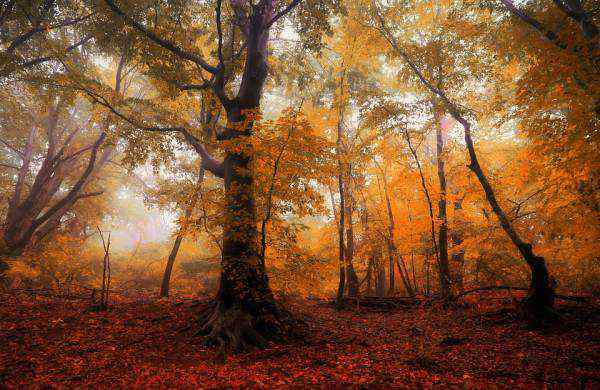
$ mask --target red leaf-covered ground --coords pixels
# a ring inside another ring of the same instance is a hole
[[[125,301],[113,304],[108,312],[88,312],[86,302],[23,295],[13,296],[4,295],[0,310],[0,383],[10,388],[25,387],[175,387],[182,388],[253,387],[331,387],[486,388],[540,388],[546,385],[559,388],[600,388],[600,332],[598,328],[598,314],[590,307],[579,309],[561,307],[564,317],[564,324],[542,331],[531,331],[505,313],[484,314],[499,307],[488,307],[443,309],[435,306],[398,310],[388,313],[337,311],[323,301],[297,301],[290,303],[292,310],[307,321],[311,332],[304,341],[288,345],[273,345],[269,349],[222,358],[213,350],[205,348],[189,327],[199,308],[190,301]]]

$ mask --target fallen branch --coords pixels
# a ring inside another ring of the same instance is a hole
[[[508,290],[524,291],[528,291],[530,289],[523,287],[501,286],[488,286],[484,287],[481,287],[465,291],[461,293],[456,296],[457,299],[473,293],[485,291]],[[589,302],[592,297],[590,296],[571,296],[555,294],[557,295],[553,296],[557,299],[569,301],[580,302]]]

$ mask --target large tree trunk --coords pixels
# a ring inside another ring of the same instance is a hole
[[[223,165],[223,175],[225,190],[225,217],[223,229],[223,239],[220,284],[214,304],[209,307],[202,316],[200,333],[207,335],[206,343],[237,351],[245,350],[256,346],[261,347],[269,340],[281,340],[298,335],[298,324],[289,313],[279,307],[270,288],[265,266],[261,260],[258,245],[257,217],[255,207],[253,158],[254,152],[251,138],[254,120],[252,116],[257,114],[268,69],[267,64],[269,31],[275,16],[276,1],[264,0],[252,7],[251,14],[247,16],[242,2],[231,0],[230,3],[245,30],[246,56],[243,75],[237,95],[232,99],[224,98],[223,80],[224,74],[219,74],[215,93],[220,96],[227,114],[229,139],[234,143],[234,147],[226,147]],[[217,22],[220,29],[220,14],[218,9]]]
[[[436,143],[436,156],[437,168],[440,190],[440,197],[438,203],[438,218],[440,222],[438,233],[439,255],[439,262],[438,266],[440,282],[440,290],[442,299],[447,300],[451,299],[451,280],[449,267],[448,248],[448,231],[447,210],[446,187],[445,164],[443,155],[444,143],[442,133],[440,112],[438,107],[434,106],[435,113]]]
[[[338,223],[338,260],[339,270],[338,277],[339,277],[337,293],[336,298],[338,303],[341,303],[344,296],[346,280],[346,272],[344,263],[345,259],[344,251],[345,253],[344,236],[344,214],[342,211],[340,214],[340,219],[338,222],[338,215],[334,198],[333,193],[330,187],[331,203],[334,215],[334,221]],[[338,183],[340,190],[342,187],[341,177],[338,177]],[[340,209],[343,210],[343,198],[340,205]]]
[[[337,302],[340,303],[345,293],[347,271],[346,268],[346,262],[347,256],[345,255],[346,249],[344,242],[345,222],[346,210],[345,203],[346,199],[343,172],[342,154],[343,150],[342,135],[342,120],[340,114],[340,118],[338,121],[336,151],[337,155],[338,173],[338,190],[340,198],[340,206],[338,230],[339,248],[339,281],[337,295]]]
[[[270,288],[265,267],[260,258],[257,240],[255,201],[253,189],[254,173],[252,167],[253,152],[251,143],[243,140],[245,149],[242,153],[228,152],[224,164],[225,171],[224,176],[226,196],[226,202],[220,284],[215,303],[204,315],[201,333],[208,335],[209,344],[240,351],[255,346],[263,347],[267,340],[279,340],[292,334],[294,330],[294,322],[288,313],[280,309]]]

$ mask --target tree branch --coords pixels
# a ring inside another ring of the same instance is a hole
[[[201,157],[202,161],[202,166],[216,176],[220,178],[224,178],[224,167],[222,162],[220,162],[210,155],[203,144],[202,145],[197,138],[187,131],[185,130],[179,132],[183,134],[186,140],[196,151]]]
[[[568,47],[566,43],[560,41],[558,35],[554,32],[544,27],[539,21],[517,8],[511,0],[500,0],[504,5],[512,14],[516,16],[539,32],[543,36],[550,42],[556,46],[564,50]]]
[[[13,146],[7,141],[1,138],[0,139],[0,143],[2,144],[11,151],[15,153],[21,158],[23,158],[25,154]]]
[[[67,195],[50,208],[41,216],[34,221],[29,229],[30,236],[41,225],[51,218],[56,213],[64,207],[77,201],[81,191],[94,169],[97,157],[98,150],[106,138],[106,133],[103,132],[96,141],[91,151],[87,167],[78,180],[70,190]]]
[[[76,201],[77,200],[85,198],[94,197],[102,195],[105,192],[103,191],[95,191],[97,192],[85,193],[81,194],[76,197]]]
[[[87,15],[79,18],[73,19],[68,19],[50,26],[46,27],[39,24],[35,27],[31,29],[27,32],[15,38],[11,43],[4,53],[5,55],[10,54],[15,51],[18,47],[22,45],[35,35],[42,32],[57,28],[70,26],[74,25],[91,17],[93,13]]]
[[[219,178],[223,178],[224,171],[223,164],[210,155],[200,140],[193,135],[182,126],[178,127],[144,126],[133,119],[126,116],[113,107],[105,98],[88,89],[82,87],[78,87],[84,92],[98,103],[110,110],[115,115],[136,128],[144,131],[165,133],[172,132],[177,132],[183,135],[186,140],[196,151],[200,156],[206,169]]]
[[[190,61],[198,65],[203,69],[212,74],[216,74],[218,72],[218,68],[210,65],[201,57],[198,55],[185,50],[174,43],[158,36],[157,34],[149,30],[129,16],[115,4],[115,2],[111,0],[105,0],[105,2],[112,11],[123,18],[125,22],[136,29],[158,45],[178,56],[183,59]]]
[[[264,30],[268,29],[276,22],[281,18],[292,11],[302,0],[292,0],[287,6],[278,13],[265,25]]]
[[[209,88],[211,88],[212,85],[210,81],[205,81],[205,82],[201,84],[189,83],[182,83],[178,81],[174,80],[170,80],[169,83],[184,91],[194,91],[205,90]]]
[[[21,68],[26,69],[30,68],[48,61],[58,60],[58,58],[54,56],[43,56],[45,57],[40,57],[29,60],[25,62],[21,63]],[[94,37],[91,35],[87,35],[77,42],[67,47],[64,53],[68,53],[79,47],[84,45]],[[7,74],[0,74],[0,77],[7,76]]]
[[[223,36],[222,31],[221,14],[221,10],[222,0],[217,0],[216,9],[215,14],[216,12],[216,22],[218,41],[218,52],[219,66],[221,69],[224,65],[223,54]]]

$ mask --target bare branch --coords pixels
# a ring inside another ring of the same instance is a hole
[[[184,130],[179,133],[183,134],[187,142],[193,146],[197,153],[201,156],[202,162],[202,166],[208,170],[216,176],[220,178],[224,178],[224,168],[223,164],[210,155],[203,144],[194,136],[190,133]]]
[[[39,22],[36,26],[25,33],[15,38],[11,43],[4,53],[5,55],[13,53],[17,48],[25,43],[36,34],[53,29],[74,25],[91,17],[93,13],[87,15],[79,18],[73,19],[68,19],[63,21],[47,27],[43,26]]]
[[[32,67],[49,61],[58,60],[58,57],[48,56],[40,57],[33,59],[27,61],[21,64],[21,69],[27,69]],[[68,53],[79,47],[84,45],[94,37],[91,35],[86,35],[79,41],[67,47],[64,53]]]
[[[94,197],[102,195],[105,192],[103,191],[97,191],[95,192],[87,193],[83,193],[77,196],[76,198],[77,200],[85,198]]]
[[[201,84],[189,83],[182,83],[176,80],[170,80],[169,83],[175,86],[184,91],[188,91],[205,90],[211,88],[212,85],[210,81],[205,81],[205,82]]]
[[[22,190],[24,185],[27,174],[28,174],[31,161],[33,146],[33,142],[35,135],[35,127],[32,127],[30,131],[26,146],[25,151],[22,156],[22,164],[20,168],[18,173],[17,180],[13,194],[9,202],[9,213],[17,207],[21,199]]]

